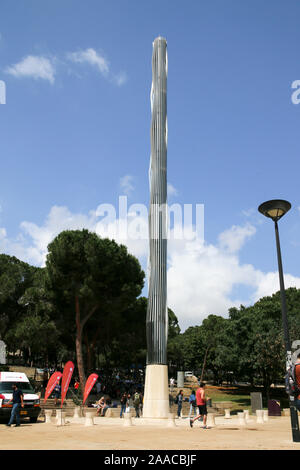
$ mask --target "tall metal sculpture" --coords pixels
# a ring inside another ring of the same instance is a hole
[[[168,325],[167,302],[167,67],[167,44],[166,39],[159,37],[153,41],[151,104],[152,115],[151,132],[151,156],[149,176],[150,182],[149,240],[150,247],[149,266],[149,285],[147,318],[146,322],[147,342],[147,361],[143,416],[148,417],[166,418],[169,410],[167,360],[167,341]]]

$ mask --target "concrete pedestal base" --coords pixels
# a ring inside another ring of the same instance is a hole
[[[244,426],[246,425],[246,422],[244,412],[240,412],[236,413],[238,414],[239,421],[239,425]]]
[[[170,411],[169,404],[168,375],[168,365],[155,365],[147,365],[146,370],[146,374],[144,394],[143,413],[143,418],[153,418],[168,419]]]
[[[45,423],[51,423],[52,409],[48,409],[47,411],[47,409],[44,411],[45,415]]]
[[[264,423],[263,416],[263,410],[256,410],[257,422],[257,423],[262,424]]]
[[[207,423],[206,423],[208,427],[212,427],[216,425],[215,420],[215,414],[213,413],[208,413],[207,418]]]
[[[85,421],[84,425],[87,426],[93,426],[94,424],[94,418],[95,414],[94,410],[87,410],[85,413]]]
[[[177,428],[176,427],[175,418],[175,414],[173,413],[169,413],[168,416],[167,427]]]
[[[65,424],[65,422],[66,412],[61,410],[62,409],[57,409],[56,412],[56,423],[54,423],[58,426],[64,426]]]
[[[127,427],[132,426],[132,418],[130,413],[129,412],[125,412],[124,415],[123,426]]]
[[[81,418],[82,414],[82,411],[80,406],[76,406],[74,409],[74,413],[73,418],[78,419],[76,418]]]

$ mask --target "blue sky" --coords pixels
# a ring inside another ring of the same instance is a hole
[[[149,204],[148,172],[150,153],[150,101],[152,41],[161,34],[168,41],[168,180],[174,189],[169,195],[169,203],[205,205],[205,246],[184,243],[169,246],[169,304],[178,316],[182,328],[199,323],[209,313],[226,315],[229,306],[250,303],[279,289],[276,271],[275,241],[272,224],[257,212],[258,205],[265,200],[276,198],[288,199],[293,208],[280,223],[280,228],[286,284],[300,286],[300,197],[299,192],[300,106],[292,103],[292,82],[300,80],[299,29],[300,4],[296,1],[222,0],[198,1],[158,0],[64,1],[2,1],[0,9],[0,79],[6,83],[6,105],[0,105],[0,250],[40,266],[45,256],[47,243],[62,229],[86,226],[91,229],[98,226],[90,213],[103,203],[117,204],[119,195],[127,194],[129,203]],[[137,247],[130,243],[130,250],[137,255],[145,269],[147,254],[145,245]]]

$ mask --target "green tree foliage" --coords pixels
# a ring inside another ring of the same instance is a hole
[[[103,239],[87,230],[63,231],[49,244],[46,263],[47,275],[47,287],[53,294],[53,300],[56,304],[58,320],[62,327],[63,321],[71,333],[75,334],[76,353],[80,382],[84,385],[86,380],[83,352],[83,346],[84,334],[90,334],[86,326],[91,320],[96,318],[100,330],[104,331],[105,318],[109,315],[113,324],[113,316],[125,310],[136,298],[141,292],[144,281],[144,274],[137,259],[128,253],[126,247],[108,239]]]
[[[8,347],[14,346],[12,345],[8,336],[8,332],[15,327],[19,320],[26,310],[22,304],[19,301],[24,294],[27,288],[33,285],[33,279],[37,269],[21,261],[14,257],[2,254],[0,256],[0,337],[7,343]]]
[[[202,322],[201,326],[191,327],[177,337],[171,343],[171,355],[173,362],[177,362],[177,369],[205,370],[204,378],[212,377],[216,384],[227,379],[257,383],[264,385],[267,397],[271,383],[283,382],[285,371],[285,349],[283,335],[280,296],[280,291],[271,296],[262,298],[252,306],[229,309],[228,319],[214,315],[210,315]],[[289,326],[291,341],[300,340],[300,290],[294,288],[286,289]]]
[[[61,346],[59,339],[59,332],[54,322],[51,318],[53,311],[53,306],[45,284],[46,276],[46,270],[41,268],[36,268],[33,278],[31,286],[27,288],[24,294],[19,300],[19,304],[23,306],[27,313],[21,318],[14,332],[14,338],[22,349],[28,351],[29,359],[32,361],[34,357],[43,357],[43,364],[48,364],[49,360],[57,356],[57,351]]]
[[[120,368],[127,368],[132,364],[144,364],[146,355],[146,322],[147,300],[145,297],[141,297],[136,300],[124,310],[116,313],[112,318],[110,315],[106,317],[98,339],[98,344],[105,361],[104,365],[106,369],[111,369],[115,367]]]
[[[107,316],[98,340],[98,350],[100,350],[104,358],[104,364],[107,369],[118,368],[127,368],[131,364],[144,366],[146,361],[146,352],[147,348],[146,339],[146,325],[147,303],[147,298],[143,297],[139,297],[125,310],[112,317]],[[180,331],[178,319],[173,311],[169,307],[168,312],[168,326],[169,324],[168,335],[169,341],[179,335]]]
[[[0,309],[2,338],[6,341],[9,351],[22,351],[23,358],[26,363],[45,364],[54,364],[72,359],[76,361],[76,343],[78,328],[81,335],[81,359],[90,374],[99,363],[98,358],[102,358],[101,366],[107,369],[116,368],[127,368],[132,364],[145,366],[146,354],[146,326],[147,298],[137,297],[142,288],[144,275],[136,259],[127,253],[126,248],[106,239],[102,239],[86,231],[61,233],[50,245],[47,266],[43,268],[32,267],[16,258],[5,255],[0,255],[1,278]],[[176,315],[172,310],[168,308],[169,341],[179,337],[180,329]]]

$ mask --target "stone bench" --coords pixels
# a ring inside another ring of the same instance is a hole
[[[284,408],[282,411],[282,416],[290,416],[290,408]],[[298,416],[300,416],[300,411],[298,411]]]
[[[229,401],[225,401],[221,402],[213,402],[213,407],[217,409],[217,410],[221,412],[225,412],[225,409],[229,410],[233,407],[233,403]]]
[[[116,407],[118,408],[108,408],[105,413],[105,417],[116,418],[120,418],[121,407]],[[131,417],[135,417],[136,414],[134,408],[132,408],[131,407],[130,412]],[[123,415],[124,417],[124,412]]]
[[[116,408],[108,408],[105,413],[105,417],[120,417],[120,411],[121,411],[120,407]]]

